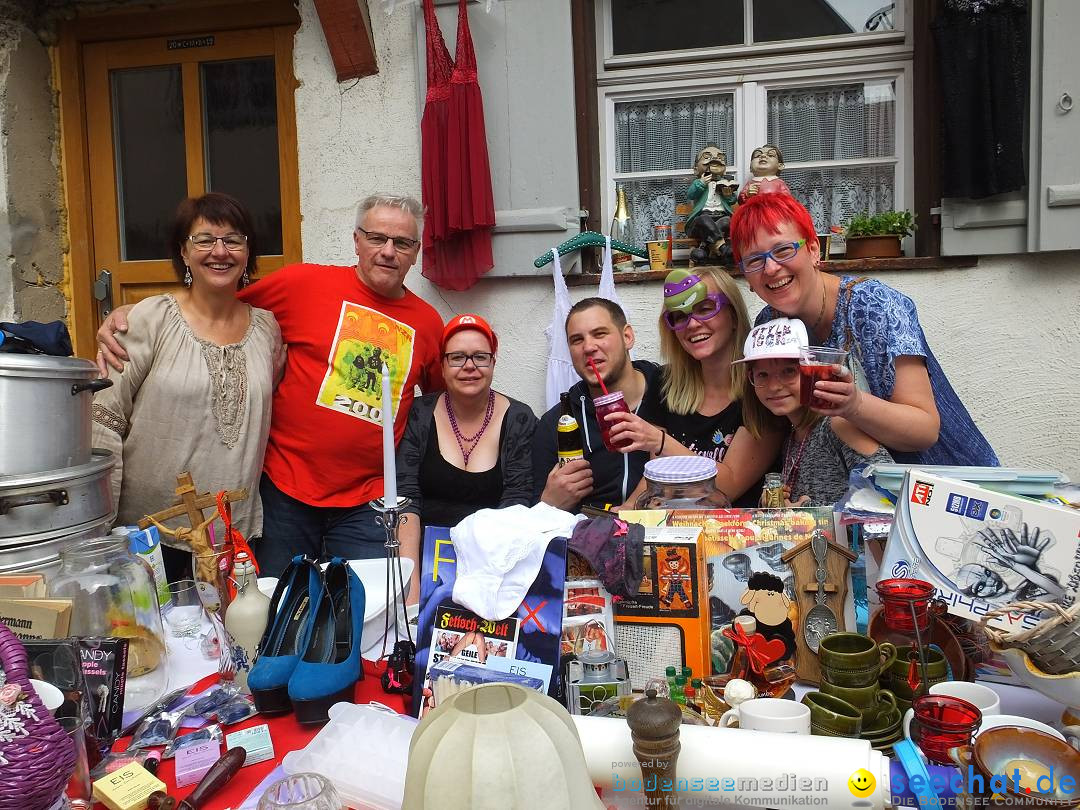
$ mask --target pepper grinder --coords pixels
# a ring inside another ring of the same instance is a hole
[[[670,699],[657,697],[656,689],[647,689],[645,698],[635,701],[627,711],[626,719],[631,731],[634,753],[641,769],[647,808],[678,808],[678,799],[676,788],[676,764],[680,748],[679,735],[682,713],[678,705]]]

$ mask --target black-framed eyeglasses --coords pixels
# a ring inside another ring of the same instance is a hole
[[[773,372],[768,371],[762,368],[751,368],[747,376],[748,380],[753,387],[760,387],[768,385],[772,381],[778,381],[783,384],[788,384],[792,383],[798,379],[800,374],[800,367],[797,363],[780,367],[777,371]]]
[[[801,247],[807,243],[806,238],[797,241],[784,243],[774,246],[770,251],[745,256],[739,264],[744,274],[752,274],[763,270],[769,258],[780,264],[786,263],[795,257]]]
[[[443,354],[443,357],[451,367],[458,368],[464,367],[467,362],[471,360],[475,368],[485,368],[491,366],[495,356],[492,352],[475,352],[470,354],[463,352],[450,352]]]
[[[666,310],[663,315],[666,324],[672,331],[681,331],[687,328],[691,319],[701,322],[711,319],[720,312],[728,302],[727,297],[720,293],[708,293],[706,297],[693,306],[692,310],[688,313],[676,310]]]
[[[205,233],[189,235],[188,240],[195,250],[206,252],[213,250],[219,238],[226,250],[236,252],[245,249],[248,240],[246,234],[233,233],[218,237]]]
[[[388,241],[392,241],[395,248],[399,253],[407,253],[413,251],[421,244],[419,240],[410,239],[405,237],[392,237],[382,233],[376,232],[370,232],[358,226],[356,230],[364,235],[365,240],[371,245],[375,247],[382,247]]]

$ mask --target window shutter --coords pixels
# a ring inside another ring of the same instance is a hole
[[[536,1],[510,2],[504,0],[485,13],[483,4],[469,3],[469,20],[478,63],[478,76],[483,97],[486,131],[496,213],[493,246],[495,265],[487,276],[537,275],[550,273],[550,266],[537,270],[532,260],[552,247],[576,235],[580,230],[570,2]],[[436,0],[436,11],[450,55],[456,51],[457,0]],[[426,77],[423,14],[418,7],[417,24],[420,106],[418,120],[423,111]],[[578,270],[580,253],[575,253],[572,267],[569,256],[566,263],[571,272]]]
[[[941,206],[942,254],[947,255],[995,254],[1080,249],[1080,228],[1075,227],[1080,213],[1080,149],[1080,68],[1074,35],[1080,30],[1080,4],[1074,0],[1031,0],[1031,55],[1030,118],[1027,191],[980,200],[943,199]]]

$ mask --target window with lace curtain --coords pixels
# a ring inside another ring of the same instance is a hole
[[[602,122],[601,147],[605,175],[604,218],[609,222],[617,186],[626,190],[639,243],[652,239],[657,224],[677,225],[686,216],[686,191],[698,151],[715,143],[727,156],[728,176],[745,183],[751,150],[765,143],[777,144],[784,156],[783,178],[795,196],[808,207],[820,233],[847,222],[856,213],[908,208],[910,162],[906,88],[910,87],[911,48],[904,30],[908,7],[882,0],[720,0],[704,5],[696,0],[597,0],[598,80]]]

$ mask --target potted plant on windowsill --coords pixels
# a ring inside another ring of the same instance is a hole
[[[875,214],[862,214],[852,217],[845,228],[846,242],[846,258],[887,258],[898,257],[902,255],[900,240],[914,232],[915,226],[913,213],[907,211],[888,211]]]

